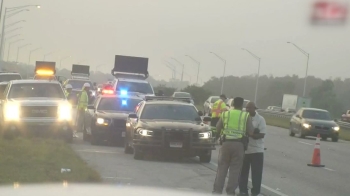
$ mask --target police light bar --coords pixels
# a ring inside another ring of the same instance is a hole
[[[180,98],[165,96],[145,96],[145,100],[148,101],[156,100],[171,101],[180,101],[188,103],[191,103],[191,99],[189,98]]]

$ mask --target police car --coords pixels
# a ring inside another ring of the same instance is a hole
[[[86,142],[89,138],[92,145],[98,144],[104,141],[108,141],[108,142],[122,145],[124,142],[126,127],[126,121],[128,114],[133,112],[136,107],[142,100],[142,98],[135,96],[124,95],[106,94],[98,97],[95,101],[93,105],[89,105],[85,113],[84,120],[83,138]]]
[[[211,158],[211,151],[215,149],[215,144],[210,126],[204,124],[201,118],[203,113],[198,111],[194,105],[190,103],[189,99],[169,97],[151,96],[146,96],[144,101],[141,102],[136,108],[134,113],[129,114],[126,123],[127,132],[126,133],[125,147],[124,152],[130,154],[134,153],[134,159],[142,159],[146,153],[174,153],[183,156],[194,157],[199,156],[201,162],[210,162]]]
[[[143,97],[148,96],[154,96],[155,94],[152,85],[146,80],[149,76],[148,71],[148,58],[116,55],[115,58],[115,63],[114,67],[111,72],[115,78],[111,84],[113,90],[117,95],[121,92],[138,93]]]
[[[29,134],[48,135],[62,138],[71,143],[73,137],[73,133],[71,127],[71,106],[67,101],[60,83],[58,81],[50,80],[14,80],[9,82],[5,91],[1,94],[0,117],[0,121],[2,132],[5,136],[25,135]]]

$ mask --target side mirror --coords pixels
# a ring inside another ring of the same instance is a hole
[[[207,121],[207,122],[211,121],[211,117],[207,116],[203,118],[203,121]]]
[[[138,118],[136,114],[134,113],[132,113],[128,115],[128,118],[135,119],[137,119]]]
[[[203,116],[204,115],[202,111],[198,111],[198,115],[201,116]]]
[[[87,109],[95,109],[94,106],[95,105],[89,105],[88,104]]]

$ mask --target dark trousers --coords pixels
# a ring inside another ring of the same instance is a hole
[[[215,117],[211,118],[211,125],[212,127],[216,127],[217,122],[219,121],[219,117]]]
[[[262,176],[263,168],[264,154],[262,153],[254,153],[252,154],[245,154],[242,168],[241,172],[240,181],[239,185],[240,193],[248,193],[248,182],[250,167],[252,171],[251,174],[252,182],[253,188],[252,186],[251,192],[254,196],[260,193],[261,188]]]

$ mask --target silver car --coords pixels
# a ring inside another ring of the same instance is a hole
[[[4,92],[0,92],[1,101],[0,108],[1,109],[0,116],[0,123],[4,136],[11,136],[32,134],[41,135],[47,135],[64,138],[67,142],[71,142],[73,137],[73,132],[71,127],[72,117],[72,109],[70,104],[66,98],[61,85],[58,81],[40,80],[14,80],[9,82]]]
[[[204,114],[211,115],[211,110],[213,105],[216,101],[220,99],[220,97],[218,96],[211,96],[205,101],[204,106]]]

